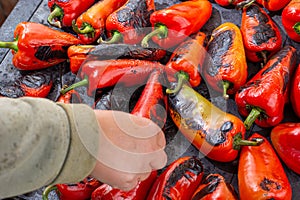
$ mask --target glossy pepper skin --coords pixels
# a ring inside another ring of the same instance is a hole
[[[284,106],[287,101],[289,93],[289,88],[291,76],[294,70],[296,62],[296,49],[291,46],[285,46],[270,59],[265,66],[238,91],[235,96],[235,100],[241,115],[247,117],[244,122],[246,129],[250,129],[250,128],[254,122],[259,126],[264,127],[271,127],[277,125],[282,121],[284,113]]]
[[[49,15],[47,19],[48,23],[59,28],[66,27],[71,27],[72,25],[72,21],[75,20],[84,12],[91,6],[95,3],[95,0],[48,0],[48,6],[50,10],[51,13]]]
[[[294,73],[292,79],[290,95],[290,101],[294,112],[300,119],[300,103],[299,99],[300,95],[300,64],[299,64]]]
[[[204,173],[202,164],[199,158],[186,156],[187,157],[181,157],[171,163],[159,176],[154,183],[148,195],[147,200],[166,200],[173,199],[190,200],[194,192],[201,181]]]
[[[115,43],[122,42],[128,44],[139,44],[143,38],[147,33],[147,28],[151,26],[150,20],[150,16],[155,10],[154,0],[128,0],[124,5],[110,15],[108,17],[106,21],[106,29],[108,33],[109,40],[105,41],[101,38],[97,41],[100,43],[104,42],[105,43]]]
[[[111,186],[107,184],[103,184],[100,186],[92,193],[91,200],[116,200],[120,199],[137,200],[145,200],[150,189],[157,177],[157,171],[152,171],[149,177],[143,181],[139,182],[136,187],[128,191],[123,191],[119,189],[111,187]]]
[[[71,90],[69,91],[65,94],[61,94],[56,101],[57,102],[68,104],[72,103],[76,102],[74,103],[79,103],[81,102],[81,98],[79,93],[75,90]]]
[[[270,135],[271,141],[274,148],[279,156],[288,167],[292,170],[298,174],[300,174],[300,123],[285,122],[278,125],[273,128]]]
[[[224,177],[219,174],[209,174],[205,179],[199,186],[196,191],[195,191],[191,200],[211,200],[215,199],[220,200],[238,200],[238,198],[234,190],[233,186],[228,183],[226,183]]]
[[[157,44],[161,47],[168,49],[175,46],[179,44],[189,36],[194,33],[198,32],[211,16],[212,12],[212,5],[209,1],[205,0],[198,0],[194,1],[187,1],[176,4],[165,9],[159,10],[152,13],[150,17],[150,21],[153,27],[153,31],[146,35],[140,44],[144,47],[148,47],[148,41],[151,39]]]
[[[233,6],[239,5],[238,4],[241,2],[243,2],[243,0],[215,0],[215,2],[219,5],[225,7],[234,5]]]
[[[170,59],[166,65],[166,71],[170,71],[167,69],[171,69],[169,70],[175,72],[171,73],[171,78],[173,78],[175,74],[174,73],[180,72],[184,72],[188,74],[189,76],[189,82],[193,88],[199,85],[201,81],[201,74],[200,76],[201,71],[200,68],[201,68],[204,61],[205,55],[205,50],[204,45],[206,38],[206,34],[202,32],[199,32],[195,34],[195,35],[188,38],[179,45],[173,52],[170,58]],[[173,80],[171,79],[169,78],[169,80]]]
[[[267,13],[264,9],[256,4],[252,4],[249,6],[244,7],[242,12],[241,31],[243,38],[244,45],[247,59],[253,62],[261,62],[266,63],[268,58],[281,49],[282,41],[282,37],[279,28]]]
[[[92,97],[96,89],[101,89],[114,86],[117,84],[123,84],[126,86],[132,86],[144,83],[152,71],[156,69],[161,70],[165,67],[159,62],[134,59],[119,59],[117,60],[91,60],[85,63],[81,68],[79,73],[82,80],[72,85],[67,88],[62,90],[61,93],[63,94],[75,88],[88,85],[88,89],[87,94]]]
[[[300,1],[298,0],[293,0],[286,6],[285,6],[282,12],[281,17],[282,24],[284,28],[287,35],[293,40],[297,42],[300,42]]]
[[[263,200],[272,199],[283,199],[287,200],[292,199],[292,190],[288,179],[282,166],[280,161],[271,145],[267,140],[267,139],[257,133],[255,133],[248,139],[252,140],[259,139],[263,139],[264,142],[258,146],[248,147],[249,146],[242,147],[239,160],[238,171],[238,183],[240,198],[242,200],[255,200],[259,199]]]
[[[99,187],[102,183],[96,179],[95,179],[91,177],[86,177],[85,179],[77,183],[73,184],[61,184],[51,185],[45,188],[43,192],[43,200],[48,200],[48,196],[51,191],[55,190],[59,196],[60,200],[75,200],[73,199],[80,200],[86,200],[90,199],[93,191]]]
[[[68,48],[67,52],[69,63],[70,69],[72,73],[76,74],[84,62],[88,57],[88,53],[94,49],[95,47],[95,45],[73,45]]]
[[[272,11],[278,11],[284,8],[291,0],[267,0],[269,1],[263,0],[256,0],[257,4],[258,3],[267,9],[267,10]]]
[[[223,92],[223,96],[228,99],[228,94],[235,94],[240,87],[246,83],[247,77],[247,65],[243,42],[243,41],[240,29],[234,24],[230,22],[227,22],[222,24],[213,30],[212,34],[207,46],[207,51],[209,56],[206,57],[205,63],[203,66],[203,76],[208,85],[212,87],[215,91]]]
[[[222,110],[215,106],[204,97],[192,88],[184,83],[178,93],[175,93],[171,90],[167,89],[169,104],[169,112],[172,119],[181,132],[198,150],[210,159],[221,162],[229,162],[236,159],[241,145],[259,145],[254,143],[244,140],[245,131],[245,127],[242,121],[237,117],[229,113],[223,112]]]
[[[83,44],[90,44],[96,41],[100,36],[100,35],[104,33],[105,27],[105,22],[108,16],[113,12],[123,5],[127,0],[101,0],[103,1],[99,1],[94,4],[87,10],[83,13],[75,20],[72,23],[73,30],[77,33]]]
[[[70,45],[80,44],[80,40],[74,36],[68,33],[52,29],[44,25],[39,23],[29,22],[20,22],[16,27],[14,33],[14,42],[0,42],[0,48],[8,48],[12,49],[13,57],[13,65],[20,70],[36,70],[46,68],[55,65],[64,61],[67,59],[67,50]]]

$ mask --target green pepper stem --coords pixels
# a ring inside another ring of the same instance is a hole
[[[123,37],[123,35],[118,31],[112,31],[112,35],[111,39],[107,40],[103,40],[101,36],[97,41],[98,43],[109,44],[114,44],[119,42],[122,41]]]
[[[165,25],[159,24],[160,25],[156,25],[154,30],[145,36],[141,42],[141,46],[145,48],[149,47],[149,44],[148,43],[151,38],[155,36],[159,36],[161,38],[166,38],[168,33],[168,29]]]
[[[69,91],[79,87],[85,86],[89,84],[88,77],[86,76],[85,78],[78,82],[77,82],[66,88],[61,90],[60,92],[61,94],[65,94]]]
[[[83,26],[81,27],[84,27],[79,29],[75,22],[75,20],[73,20],[72,23],[72,27],[75,32],[79,34],[86,34],[93,33],[95,31],[93,27],[89,24],[88,23],[84,23],[82,24]]]
[[[57,186],[55,185],[50,185],[48,186],[47,186],[43,192],[42,197],[43,200],[48,200],[48,196],[51,191],[57,190]]]
[[[179,92],[183,85],[183,84],[189,80],[189,75],[185,72],[181,71],[177,73],[176,74],[178,83],[177,84],[175,88],[173,89],[171,89],[167,88],[166,91],[167,94],[175,94]]]
[[[264,140],[261,138],[256,138],[253,140],[248,140],[242,139],[242,135],[243,134],[239,133],[238,134],[234,136],[233,145],[233,149],[238,150],[239,150],[241,146],[259,146]]]
[[[8,48],[13,50],[17,52],[18,50],[18,41],[16,40],[12,42],[6,42],[0,41],[0,48]]]
[[[247,8],[248,7],[253,4],[256,0],[246,0],[244,1],[243,1],[237,4],[236,8],[239,9]]]
[[[262,111],[263,110],[257,107],[253,107],[251,110],[251,111],[247,117],[244,122],[244,124],[246,128],[246,130],[249,130],[252,125],[254,122],[258,117],[261,113]]]
[[[228,89],[229,89],[231,84],[229,83],[231,82],[226,81],[222,81],[223,89],[223,96],[226,100],[227,98],[228,100],[229,96],[227,93]]]
[[[62,18],[64,14],[63,9],[60,7],[56,5],[55,5],[53,10],[52,11],[49,15],[47,19],[47,20],[49,24],[59,28],[63,27],[61,26],[61,22],[58,20],[56,21],[53,19],[57,18],[62,19]]]
[[[295,32],[299,35],[300,35],[300,22],[298,22],[294,24],[293,28]]]

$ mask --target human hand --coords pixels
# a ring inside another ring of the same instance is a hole
[[[167,156],[164,150],[166,143],[164,134],[160,128],[155,123],[148,119],[129,114],[124,112],[116,111],[109,111],[95,110],[96,117],[98,121],[100,130],[99,145],[98,155],[97,157],[98,161],[92,173],[93,176],[103,182],[123,190],[129,190],[136,186],[138,182],[147,178],[150,174],[152,170],[156,170],[164,167],[167,161]]]

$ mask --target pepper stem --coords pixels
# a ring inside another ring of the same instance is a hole
[[[73,20],[72,23],[72,27],[75,32],[79,34],[86,34],[93,33],[95,31],[93,27],[89,24],[85,22],[82,24],[82,28],[79,29],[75,22],[75,20]]]
[[[102,39],[102,37],[99,38],[97,42],[99,43],[108,44],[114,44],[119,42],[122,41],[123,37],[123,35],[118,31],[112,31],[112,35],[111,39],[107,40],[106,41]]]
[[[8,48],[14,50],[16,53],[18,50],[18,41],[16,40],[12,42],[6,42],[0,41],[0,48]]]
[[[168,33],[168,29],[165,25],[159,24],[157,25],[156,25],[154,30],[145,36],[141,42],[141,46],[145,48],[149,47],[149,44],[148,43],[151,38],[155,36],[158,36],[160,38],[166,38]]]
[[[264,66],[267,62],[267,52],[265,51],[263,51],[260,53],[263,60],[263,61]]]
[[[246,128],[246,130],[249,130],[250,128],[254,122],[263,111],[263,110],[257,107],[253,107],[251,110],[251,111],[247,117],[244,122],[244,124]]]
[[[53,8],[52,12],[49,15],[47,19],[48,23],[53,26],[60,28],[62,27],[61,24],[61,23],[58,19],[57,21],[53,19],[57,18],[61,20],[64,14],[63,9],[60,7],[56,5],[54,5]]]
[[[66,88],[61,90],[60,92],[61,94],[65,94],[69,91],[79,87],[85,86],[89,84],[88,78],[86,75],[85,78],[78,82],[77,82]]]
[[[239,9],[246,8],[253,4],[256,0],[247,0],[243,1],[237,4],[236,8]]]
[[[261,138],[255,138],[255,140],[246,140],[242,139],[242,135],[243,134],[239,133],[238,134],[234,136],[233,141],[233,149],[238,150],[242,147],[240,146],[259,146],[264,140]]]
[[[166,91],[167,94],[175,94],[179,92],[183,85],[183,84],[189,80],[189,75],[185,72],[181,71],[177,73],[176,74],[178,83],[177,84],[175,88],[173,89],[171,89],[167,88]]]
[[[300,22],[298,22],[294,24],[293,28],[295,32],[299,35],[300,35]]]
[[[43,200],[48,200],[48,196],[51,191],[57,190],[57,186],[55,185],[50,185],[48,186],[47,186],[43,192],[42,197]]]
[[[231,82],[226,81],[222,81],[223,89],[223,96],[226,100],[227,98],[228,100],[229,96],[227,93],[228,89],[229,89],[231,84],[229,83]]]

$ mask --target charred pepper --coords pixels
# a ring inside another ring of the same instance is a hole
[[[298,0],[293,0],[286,6],[285,6],[282,12],[281,17],[282,24],[284,28],[287,35],[293,40],[297,42],[300,42],[300,1]]]
[[[291,88],[290,95],[290,101],[294,112],[300,119],[300,103],[299,99],[300,95],[300,64],[299,64],[295,71],[294,75],[293,73]]]

